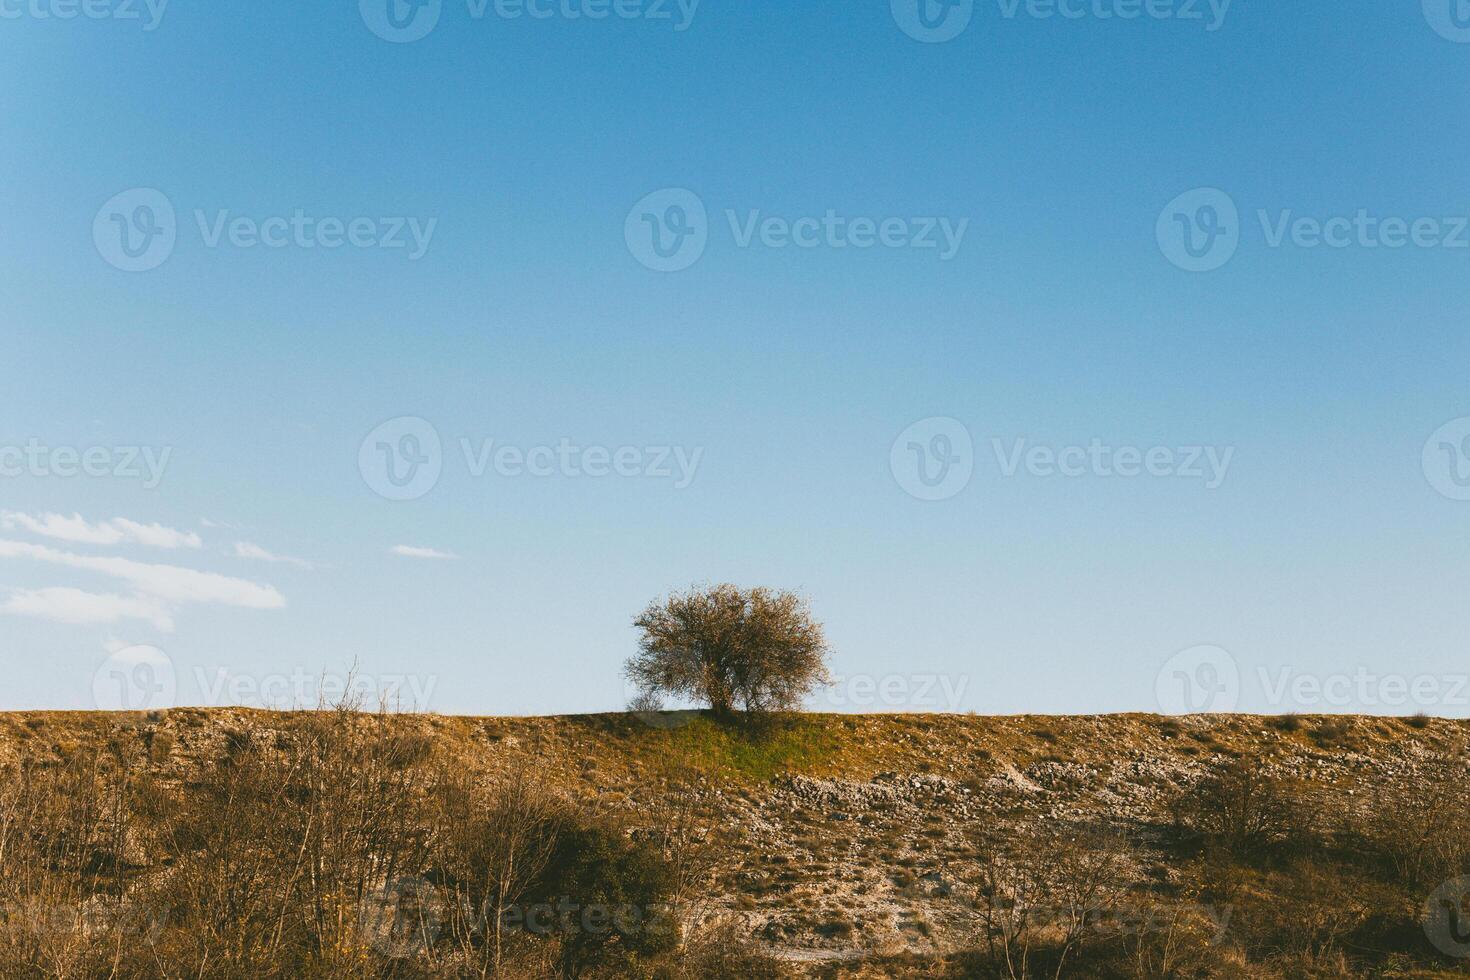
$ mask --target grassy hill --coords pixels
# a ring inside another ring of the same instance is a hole
[[[0,856],[19,863],[21,815],[46,788],[96,819],[63,832],[31,818],[47,841],[74,838],[75,878],[27,867],[23,882],[0,886],[9,918],[49,887],[49,907],[151,900],[149,944],[169,950],[180,975],[232,975],[196,925],[180,926],[176,886],[202,854],[229,846],[250,857],[271,848],[248,839],[257,819],[262,842],[292,823],[312,848],[339,846],[366,862],[358,884],[379,874],[372,846],[316,839],[323,825],[371,826],[407,872],[443,888],[431,851],[453,833],[430,802],[449,798],[447,785],[472,796],[520,778],[565,801],[584,819],[632,841],[687,822],[693,898],[680,905],[686,937],[718,934],[724,949],[695,967],[663,954],[623,958],[588,975],[712,975],[720,969],[827,976],[1053,976],[1060,961],[1063,976],[1466,976],[1470,963],[1454,944],[1470,914],[1425,928],[1426,904],[1443,882],[1470,872],[1470,724],[1425,718],[1194,716],[1019,717],[806,715],[753,730],[695,714],[620,714],[516,719],[398,715],[385,717],[184,708],[146,714],[34,713],[0,715],[0,765],[8,775],[0,812]],[[464,975],[428,954],[382,956],[381,944],[343,954],[351,939],[305,921],[291,967],[325,977]],[[129,975],[98,972],[84,931],[72,967],[39,953],[26,962],[32,976]],[[288,876],[293,903],[309,892],[274,865],[241,872],[235,858],[228,869],[270,903],[268,879]],[[289,945],[267,929],[239,940],[234,965]],[[361,910],[363,897],[343,884],[310,892],[315,903]],[[554,942],[524,945],[525,975],[563,968],[544,958]],[[0,948],[0,975],[27,955],[28,932]],[[204,825],[188,814],[208,800],[226,816]],[[194,883],[187,907],[208,890]]]

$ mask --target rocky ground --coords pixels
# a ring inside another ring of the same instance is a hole
[[[691,715],[487,719],[407,715],[392,722],[416,729],[463,765],[488,775],[528,765],[567,794],[638,818],[674,786],[689,787],[688,797],[723,849],[708,914],[737,918],[771,952],[793,962],[821,964],[908,953],[931,954],[961,947],[974,932],[973,906],[965,900],[975,856],[990,840],[1043,828],[1108,826],[1140,841],[1138,874],[1165,883],[1175,873],[1165,852],[1147,845],[1169,828],[1169,804],[1220,761],[1246,754],[1273,772],[1292,777],[1327,811],[1368,805],[1386,787],[1411,788],[1448,757],[1464,766],[1470,723],[1426,719],[1106,716],[1102,717],[812,716],[756,738]],[[0,763],[58,758],[89,740],[135,739],[159,774],[184,779],[234,737],[270,737],[277,716],[256,711],[179,709],[144,715],[41,713],[0,715]]]

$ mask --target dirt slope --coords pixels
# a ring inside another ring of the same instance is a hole
[[[729,848],[718,872],[711,912],[738,918],[772,952],[795,963],[854,963],[864,957],[939,953],[962,947],[974,930],[973,915],[955,897],[981,842],[998,834],[1023,834],[1042,825],[1080,827],[1102,821],[1146,842],[1168,829],[1168,805],[1216,763],[1241,755],[1294,780],[1325,810],[1352,809],[1389,787],[1408,792],[1445,758],[1466,759],[1470,723],[1427,719],[1106,716],[1102,717],[810,716],[755,738],[694,715],[609,715],[539,718],[483,718],[404,715],[391,721],[420,732],[451,759],[487,776],[524,764],[570,796],[636,815],[673,783],[692,786],[697,805]],[[117,738],[138,740],[159,775],[187,780],[192,767],[210,764],[230,738],[268,738],[284,716],[249,709],[181,709],[143,714],[57,713],[0,714],[0,762],[56,760],[85,744]],[[1166,886],[1178,876],[1167,852],[1143,850],[1139,874]]]

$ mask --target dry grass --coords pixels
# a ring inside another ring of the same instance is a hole
[[[575,944],[595,975],[774,976],[782,968],[752,951],[752,942],[796,961],[785,969],[819,976],[1007,976],[1010,969],[996,953],[983,870],[996,862],[997,842],[1025,843],[1006,873],[1041,896],[1074,895],[1084,861],[1067,859],[1069,834],[1108,818],[1129,838],[1126,910],[1147,910],[1148,929],[1107,930],[1094,909],[1067,931],[1048,924],[1027,934],[1029,973],[1077,976],[1465,976],[1465,965],[1436,953],[1416,918],[1430,888],[1470,869],[1465,724],[1436,719],[860,716],[804,716],[755,732],[697,715],[665,730],[628,715],[493,719],[181,709],[152,715],[0,714],[0,861],[0,977],[387,977],[496,975],[539,976],[577,971],[564,949]],[[609,880],[576,879],[575,890],[655,889],[692,930],[680,951],[630,937],[593,944],[510,929],[497,939],[476,909],[543,891],[558,827],[601,828],[618,874]],[[384,903],[404,914],[386,938],[370,929]],[[1234,910],[1222,933],[1204,909]],[[1220,783],[1232,771],[1262,786]],[[808,795],[794,775],[835,796]],[[414,922],[434,923],[432,944]]]

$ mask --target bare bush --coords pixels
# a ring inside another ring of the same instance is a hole
[[[1387,858],[1401,882],[1420,892],[1446,879],[1470,873],[1470,772],[1463,761],[1440,755],[1423,766],[1420,778],[1408,786],[1376,786],[1372,792],[1360,827],[1370,846]]]
[[[978,915],[982,938],[992,956],[1013,980],[1031,977],[1037,961],[1045,958],[1057,977],[1063,976],[1068,959],[1096,935],[1100,920],[1118,909],[1129,895],[1132,869],[1131,846],[1125,838],[1107,829],[1089,829],[1073,832],[1044,828],[998,845],[987,842],[980,846]]]
[[[1303,841],[1309,837],[1311,818],[1298,788],[1271,774],[1255,759],[1237,759],[1217,768],[1174,802],[1173,811],[1177,825],[1237,858],[1257,856],[1274,847],[1293,841]]]
[[[716,860],[714,836],[688,779],[672,786],[650,832],[596,809],[578,808],[551,792],[529,758],[480,774],[440,751],[413,718],[358,712],[349,704],[333,709],[273,716],[271,725],[238,724],[166,783],[149,775],[147,734],[120,726],[98,747],[64,751],[61,763],[19,763],[0,784],[0,973],[6,979],[239,978],[339,980],[610,975],[732,975],[763,960],[732,937],[704,928],[683,946],[687,922],[703,913]]]
[[[1124,966],[1129,976],[1142,980],[1195,976],[1212,961],[1220,959],[1219,941],[1233,911],[1213,907],[1206,909],[1188,902],[1169,903],[1155,900],[1143,902],[1138,909],[1142,924],[1124,935]]]
[[[263,739],[246,730],[232,738],[224,756],[184,790],[178,817],[168,828],[164,856],[172,867],[153,884],[154,899],[171,910],[164,938],[169,957],[195,976],[286,976],[308,964],[323,971],[354,962],[376,937],[364,935],[364,911],[424,866],[427,852],[426,811],[430,784],[426,741],[381,717],[344,709],[296,715],[277,739]]]
[[[441,785],[433,865],[436,878],[445,892],[449,923],[448,935],[462,962],[472,966],[480,976],[505,969],[506,920],[531,886],[543,875],[560,831],[569,817],[564,803],[553,796],[524,764],[519,764],[493,789],[468,783],[462,773],[446,774]]]
[[[136,799],[152,787],[138,767],[137,751],[123,741],[105,748],[77,749],[57,764],[44,766],[26,762],[0,775],[0,956],[0,975],[19,977],[85,976],[105,970],[123,942],[147,941],[153,933],[153,915],[137,905],[128,891],[135,853],[131,843],[135,830],[131,817]]]

